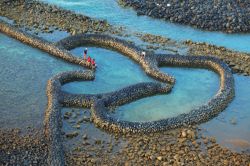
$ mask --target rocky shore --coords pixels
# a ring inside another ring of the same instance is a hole
[[[47,165],[47,143],[44,138],[43,133],[39,132],[40,131],[33,129],[28,129],[30,130],[26,133],[21,133],[21,129],[14,129],[10,130],[0,130],[0,165]]]
[[[213,45],[210,45],[206,43],[200,43],[194,42],[189,40],[189,41],[182,42],[189,47],[188,55],[201,56],[206,55],[216,57],[222,60],[228,64],[233,71],[235,73],[239,73],[249,77],[250,74],[250,54],[248,53],[243,53],[226,49],[226,48]]]
[[[241,154],[233,152],[220,146],[213,137],[205,137],[201,135],[199,130],[195,127],[188,128],[184,128],[161,133],[153,133],[146,135],[125,135],[127,136],[114,135],[115,141],[100,139],[91,144],[93,138],[85,134],[81,137],[82,143],[77,147],[70,151],[66,152],[66,163],[69,165],[123,165],[127,166],[138,165],[161,165],[166,166],[171,165],[175,166],[184,165],[190,166],[195,165],[199,166],[206,165],[210,166],[215,165],[221,166],[234,165],[242,166],[240,165],[249,166],[250,162],[250,156],[246,154]]]
[[[154,18],[160,18],[169,21],[173,22],[192,26],[198,28],[211,31],[221,31],[229,33],[250,32],[250,20],[249,22],[250,14],[250,4],[248,0],[219,0],[209,1],[199,0],[193,1],[189,0],[185,1],[167,0],[161,1],[163,0],[119,0],[119,3],[123,6],[127,6],[131,7],[136,10],[138,15],[147,15]]]
[[[61,145],[61,134],[60,123],[61,125],[60,112],[61,104],[64,106],[91,107],[93,122],[99,127],[106,130],[117,133],[148,133],[162,131],[194,124],[206,121],[223,110],[232,99],[234,95],[234,82],[230,70],[226,64],[216,58],[208,57],[196,57],[172,55],[159,55],[149,54],[143,58],[139,54],[143,51],[138,47],[125,41],[107,35],[89,34],[74,35],[63,39],[56,43],[49,43],[37,37],[25,33],[2,22],[0,28],[1,31],[23,42],[46,51],[65,60],[78,64],[76,60],[68,53],[66,54],[64,49],[72,49],[88,43],[97,46],[115,50],[129,57],[141,65],[147,74],[152,77],[167,84],[164,86],[160,84],[148,83],[142,83],[126,87],[120,90],[104,94],[90,95],[86,94],[78,95],[66,94],[61,91],[61,86],[65,83],[77,80],[85,80],[89,78],[88,73],[79,71],[62,73],[57,75],[48,81],[47,89],[48,103],[44,121],[45,127],[45,135],[49,143],[48,158],[48,163],[55,165],[64,165],[63,153],[63,149]],[[200,107],[191,110],[190,113],[178,115],[177,117],[164,119],[152,122],[147,122],[143,123],[135,122],[120,121],[107,115],[107,107],[112,106],[119,106],[138,99],[144,97],[150,96],[156,93],[164,93],[170,91],[176,80],[171,76],[161,72],[158,67],[165,65],[204,68],[215,71],[220,77],[220,88],[216,95],[207,103]]]
[[[101,20],[91,19],[90,17],[77,14],[71,11],[66,10],[62,10],[61,8],[51,5],[36,1],[22,0],[0,0],[0,15],[8,18],[14,21],[15,26],[25,27],[28,29],[34,29],[37,33],[40,31],[48,33],[52,33],[55,30],[62,30],[68,32],[72,34],[92,32],[90,33],[101,33],[109,31],[109,32],[114,33],[119,31],[118,28],[116,29],[109,24],[105,20]]]
[[[214,137],[207,137],[202,134],[204,132],[202,128],[195,126],[190,126],[186,128],[181,128],[160,133],[140,134],[130,134],[122,135],[111,133],[107,133],[104,131],[96,129],[92,121],[89,110],[75,109],[66,109],[62,115],[64,125],[71,126],[72,130],[70,131],[64,131],[64,146],[67,150],[65,151],[66,161],[66,165],[103,165],[107,166],[112,165],[123,165],[127,166],[138,165],[172,165],[176,166],[183,165],[201,165],[199,166],[208,165],[226,165],[240,165],[249,166],[250,162],[250,155],[246,153],[237,153],[219,145]],[[68,143],[71,142],[77,142],[75,146]]]
[[[231,50],[224,47],[217,46],[205,43],[194,42],[190,40],[187,40],[182,42],[178,42],[173,40],[169,38],[164,37],[150,34],[145,34],[137,33],[135,35],[145,42],[148,43],[147,48],[149,50],[156,51],[154,50],[160,49],[169,51],[177,53],[181,55],[198,56],[204,56],[204,55],[216,57],[222,60],[229,65],[233,72],[236,73],[242,74],[246,76],[250,76],[250,54],[248,53],[240,52]],[[185,51],[183,54],[181,51],[183,48]],[[171,49],[167,47],[172,46]]]

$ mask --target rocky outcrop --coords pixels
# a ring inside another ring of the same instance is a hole
[[[250,21],[249,23],[250,15],[250,2],[247,0],[217,0],[211,1],[198,0],[194,1],[188,0],[183,1],[169,0],[165,1],[159,0],[119,0],[120,4],[124,6],[129,6],[135,9],[138,15],[147,15],[151,17],[158,18],[177,23],[188,25],[202,29],[212,31],[221,31],[229,33],[244,32],[250,32]]]
[[[188,40],[183,43],[188,46],[190,48],[189,50],[189,54],[192,55],[199,56],[206,55],[216,57],[222,60],[228,64],[232,69],[234,73],[239,73],[248,76],[250,75],[250,55],[249,53],[245,53],[229,50],[224,47],[220,47],[218,46],[212,45],[205,43],[199,43]]]
[[[64,10],[58,7],[51,5],[46,4],[42,2],[30,0],[0,0],[0,15],[8,18],[14,20],[14,23],[18,26],[22,26],[31,28],[35,29],[36,32],[41,31],[49,33],[53,32],[53,30],[57,29],[66,31],[72,34],[90,32],[94,33],[105,32],[113,29],[111,25],[106,22],[108,21],[102,20],[96,20],[89,17],[78,14],[68,10]]]

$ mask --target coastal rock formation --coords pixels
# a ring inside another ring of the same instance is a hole
[[[234,51],[229,50],[223,47],[216,46],[214,45],[210,45],[206,43],[201,43],[193,42],[189,40],[190,41],[185,41],[184,44],[188,46],[190,49],[189,48],[189,53],[190,55],[199,56],[205,55],[212,56],[216,57],[222,60],[228,64],[232,69],[234,73],[239,73],[248,76],[250,75],[250,55],[249,53],[245,53]]]
[[[198,28],[211,31],[221,31],[229,33],[244,32],[250,32],[250,2],[247,0],[208,0],[210,1],[198,0],[194,1],[190,0],[181,1],[171,0],[119,0],[120,4],[124,6],[129,6],[136,10],[138,15],[147,15],[151,17],[158,18],[173,22],[192,26]]]
[[[112,26],[104,20],[96,20],[89,17],[78,14],[68,10],[62,10],[61,8],[43,3],[38,1],[22,0],[0,0],[0,15],[8,18],[14,20],[15,25],[33,28],[37,31],[40,30],[44,32],[51,33],[56,29],[63,30],[68,32],[72,34],[89,32],[96,33],[104,32],[112,29]]]

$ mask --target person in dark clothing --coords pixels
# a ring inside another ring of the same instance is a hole
[[[84,50],[84,52],[83,59],[86,60],[87,55],[87,51],[88,51],[86,47]]]

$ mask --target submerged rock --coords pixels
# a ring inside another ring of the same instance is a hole
[[[68,138],[71,139],[78,136],[80,134],[76,131],[75,131],[71,133],[69,133],[65,135],[67,139]]]
[[[66,112],[63,117],[65,119],[71,119],[69,118],[73,115],[72,114],[71,112]]]
[[[233,117],[230,121],[230,122],[232,125],[236,125],[237,123],[237,121],[235,117]]]

